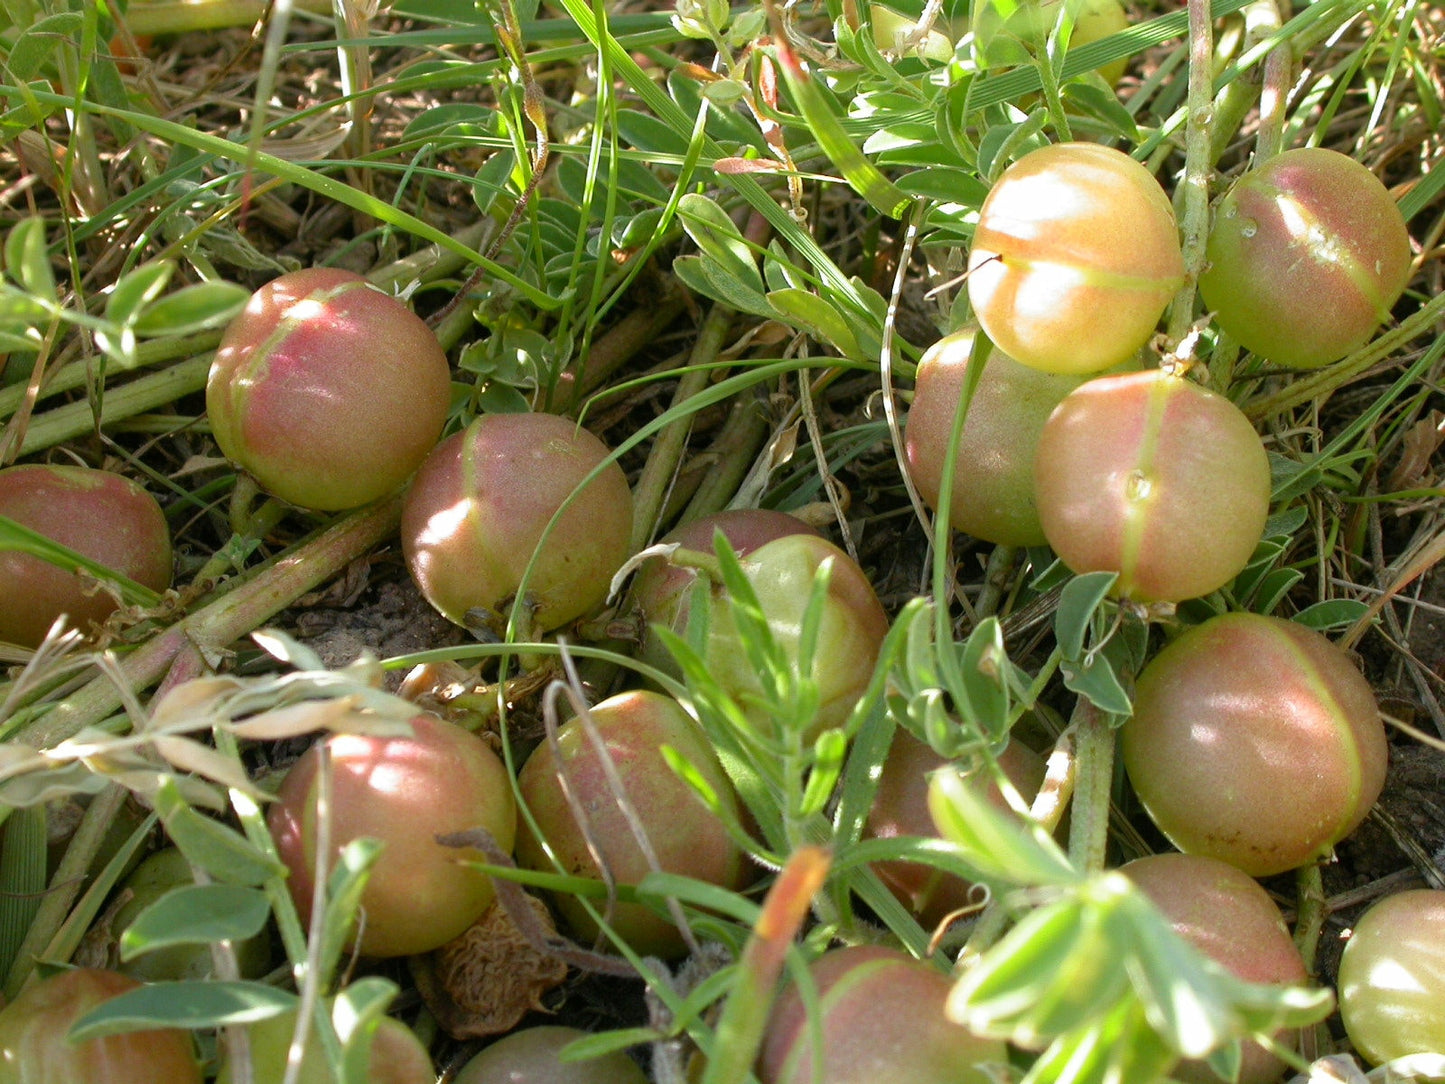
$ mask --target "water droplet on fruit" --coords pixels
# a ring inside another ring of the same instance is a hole
[[[1258,233],[1258,225],[1256,221],[1252,219],[1246,219],[1241,223],[1240,230],[1241,235],[1246,238],[1252,238]]]
[[[1146,500],[1150,495],[1152,488],[1152,484],[1149,478],[1141,471],[1135,470],[1129,474],[1125,486],[1125,497],[1131,501],[1139,501]]]

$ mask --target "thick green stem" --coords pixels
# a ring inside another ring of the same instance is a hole
[[[161,679],[179,652],[192,644],[206,652],[216,652],[256,629],[302,595],[339,573],[350,563],[390,536],[399,523],[401,500],[397,496],[348,514],[314,539],[259,570],[253,578],[153,638],[120,661],[120,669],[134,690],[145,689]],[[38,749],[50,748],[88,726],[97,725],[121,707],[122,695],[109,678],[102,674],[12,736],[13,740]]]
[[[1318,863],[1312,863],[1296,870],[1297,900],[1297,916],[1294,935],[1294,940],[1309,973],[1314,974],[1318,945],[1326,917],[1326,897],[1323,886],[1322,869]]]
[[[1082,696],[1076,706],[1072,723],[1075,733],[1076,756],[1075,787],[1070,814],[1069,854],[1076,868],[1082,872],[1091,873],[1103,870],[1105,866],[1114,765],[1115,731],[1110,718]]]
[[[1184,176],[1178,192],[1184,263],[1184,280],[1172,304],[1168,329],[1170,348],[1177,348],[1188,332],[1192,323],[1196,285],[1204,264],[1209,222],[1209,181],[1213,166],[1211,139],[1212,121],[1212,72],[1213,44],[1212,17],[1208,0],[1188,0],[1190,54]]]
[[[757,454],[768,434],[768,422],[763,404],[749,395],[740,395],[732,400],[727,418],[718,436],[700,458],[707,468],[694,489],[679,522],[688,522],[727,507],[752,469]],[[673,503],[677,503],[678,495],[675,491]]]
[[[688,415],[659,430],[634,491],[634,530],[632,544],[633,551],[643,548],[655,529],[672,481],[685,450],[692,419]],[[715,360],[723,345],[733,314],[726,306],[716,305],[709,313],[700,330],[689,360],[690,368],[683,372],[673,399],[673,408],[683,408],[687,401],[704,390],[717,374],[707,364]]]

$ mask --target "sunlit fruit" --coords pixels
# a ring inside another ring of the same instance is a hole
[[[172,581],[172,549],[168,524],[158,503],[140,484],[113,472],[77,466],[31,464],[0,469],[0,514],[154,591],[164,591]],[[70,626],[87,633],[116,609],[118,599],[89,576],[18,551],[0,550],[0,639],[28,648],[38,645],[56,619],[64,613]]]
[[[1081,377],[1048,373],[1018,363],[997,349],[987,357],[966,414],[956,453],[950,491],[949,520],[953,528],[990,543],[1032,547],[1045,542],[1032,490],[1035,449],[1046,419],[1059,402],[1082,382]],[[967,327],[942,338],[925,352],[917,368],[915,388],[904,427],[905,453],[909,473],[924,502],[935,511],[940,507],[943,470],[960,401],[972,363],[976,332]]]
[[[177,1029],[141,1030],[71,1042],[66,1035],[77,1021],[113,997],[140,988],[141,984],[113,970],[79,968],[55,973],[24,988],[0,1013],[0,1084],[158,1084],[201,1084],[202,1078],[189,1031]]]
[[[1406,221],[1389,191],[1369,169],[1344,154],[1324,148],[1302,148],[1279,153],[1239,178],[1218,205],[1206,250],[1207,264],[1198,284],[1205,305],[1214,311],[1220,327],[1251,351],[1283,366],[1310,368],[1333,362],[1363,345],[1388,318],[1409,279],[1412,256]]]
[[[647,1075],[626,1053],[618,1051],[582,1061],[560,1062],[559,1053],[565,1047],[589,1034],[576,1028],[554,1025],[544,1025],[515,1031],[497,1040],[466,1063],[453,1080],[453,1084],[647,1084]]]
[[[1292,621],[1250,613],[1232,613],[1214,617],[1183,632],[1146,665],[1137,679],[1134,712],[1121,728],[1122,759],[1134,788],[1150,817],[1181,851],[1223,859],[1257,878],[1280,873],[1321,859],[1362,820],[1380,793],[1386,769],[1387,744],[1378,705],[1367,681],[1344,652],[1319,633]]]
[[[1395,893],[1374,903],[1356,923],[1342,955],[1337,979],[1341,1017],[1353,1046],[1371,1063],[1380,1064],[1413,1054],[1445,1054],[1445,890],[1415,889]]]
[[[1232,402],[1184,378],[1153,370],[1090,379],[1060,402],[1042,429],[1034,460],[1035,497],[1044,534],[1060,558],[1073,572],[1117,571],[1116,595],[1139,602],[1175,602],[1204,595],[1227,584],[1246,566],[1261,538],[1269,510],[1270,468],[1264,445],[1246,417]]]
[[[783,990],[770,1016],[756,1070],[762,1084],[805,1084],[816,1079],[831,1084],[877,1084],[882,1081],[906,1081],[910,1084],[985,1084],[998,1078],[982,1066],[1007,1066],[1007,1049],[1001,1041],[981,1039],[943,1015],[952,982],[946,974],[895,949],[872,945],[832,949],[815,960],[809,969],[818,989],[819,1033],[822,1040],[820,1076],[814,1076],[818,1054],[803,998],[792,984]]]
[[[344,844],[367,836],[384,844],[364,890],[356,946],[364,956],[391,957],[432,951],[461,934],[487,909],[495,895],[490,879],[471,865],[486,860],[478,849],[445,847],[435,837],[483,827],[504,851],[511,851],[517,813],[505,765],[479,736],[434,716],[420,714],[411,719],[412,736],[391,738],[339,733],[325,739],[331,771],[330,812],[331,857],[323,864],[328,874]],[[300,913],[309,916],[317,859],[317,783],[321,758],[319,745],[308,750],[287,773],[269,813],[269,824],[281,857],[290,871],[288,885]]]
[[[283,274],[260,288],[227,329],[212,364],[206,388],[207,416],[222,453],[255,477],[263,489],[288,502],[311,509],[336,510],[362,505],[396,490],[418,466],[440,436],[451,399],[449,362],[432,330],[404,304],[352,272],[315,268]]]
[[[1122,152],[1094,143],[1062,143],[1033,150],[1009,166],[992,187],[981,208],[968,264],[967,291],[978,321],[993,342],[1020,363],[1056,373],[1093,374],[1130,360],[1150,339],[1165,308],[1183,281],[1184,269],[1175,220],[1168,197],[1148,169]]]
[[[569,720],[557,733],[556,750],[546,740],[535,749],[518,774],[518,794],[535,819],[540,839],[524,821],[516,846],[519,864],[546,872],[556,869],[548,849],[565,872],[600,879],[599,857],[617,885],[633,885],[654,868],[633,832],[640,825],[660,869],[734,889],[743,886],[751,868],[719,819],[668,765],[661,748],[673,748],[700,773],[734,823],[741,812],[730,782],[700,728],[674,699],[652,691],[620,693],[592,707],[588,713],[603,747],[599,751],[582,719]],[[672,920],[643,903],[617,903],[608,925],[637,952],[665,957],[681,955],[686,945]],[[576,896],[559,892],[554,898],[558,910],[578,937],[591,943],[600,929]],[[586,814],[586,826],[577,823],[573,803]],[[598,910],[605,911],[607,902],[596,900]]]
[[[1303,985],[1309,981],[1309,973],[1278,907],[1257,881],[1228,863],[1201,855],[1166,853],[1139,858],[1119,868],[1147,895],[1169,921],[1175,932],[1212,960],[1246,982],[1281,985]],[[1242,1047],[1242,1062],[1236,1084],[1271,1084],[1284,1074],[1285,1063],[1257,1042],[1248,1042]],[[1202,1062],[1186,1062],[1171,1071],[1170,1077],[1185,1084],[1216,1084],[1220,1079]],[[1283,1032],[1273,1040],[1292,1047],[1295,1037]]]
[[[599,439],[569,419],[545,413],[485,414],[438,445],[419,470],[405,499],[401,528],[403,551],[412,576],[434,608],[461,625],[473,607],[498,615],[524,590],[534,628],[545,632],[586,614],[604,599],[612,577],[630,553],[633,500],[625,477]]]

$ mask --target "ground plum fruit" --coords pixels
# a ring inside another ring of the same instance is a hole
[[[709,554],[714,553],[715,532],[721,532],[735,553],[743,557],[765,543],[790,534],[818,534],[815,530],[802,520],[788,513],[764,509],[732,509],[700,517],[668,533],[659,542]],[[669,562],[664,556],[653,556],[641,562],[633,582],[632,598],[647,624],[664,626],[681,635],[685,632],[690,606],[691,591],[698,574],[694,568]],[[643,631],[638,654],[642,660],[668,673],[677,674],[677,668],[669,653],[649,628]]]
[[[1445,890],[1415,889],[1395,893],[1374,903],[1356,923],[1342,955],[1338,977],[1339,1006],[1345,1028],[1356,1049],[1372,1063],[1379,1064],[1416,1054],[1445,1054]]]
[[[84,967],[56,973],[30,984],[0,1011],[0,1084],[82,1084],[201,1084],[202,1078],[189,1032],[178,1029],[134,1031],[71,1043],[66,1034],[79,1019],[113,997],[141,987],[140,983],[114,971]]]
[[[1063,6],[1061,0],[1044,0],[1036,4],[1020,4],[1005,0],[1003,7],[1010,14],[1003,16],[998,0],[985,0],[975,5],[974,40],[981,67],[995,68],[1030,63],[1030,52],[1041,54]],[[1082,0],[1077,9],[1069,46],[1071,51],[1125,29],[1129,26],[1128,16],[1119,0]],[[1111,86],[1119,81],[1125,70],[1126,60],[1114,60],[1096,70]]]
[[[1246,873],[1223,861],[1200,855],[1164,853],[1138,859],[1119,867],[1165,915],[1175,932],[1208,957],[1245,981],[1262,984],[1301,985],[1309,981],[1309,973],[1279,910],[1264,888]],[[1245,1043],[1237,1084],[1271,1084],[1283,1074],[1286,1065],[1259,1043]],[[1190,1062],[1172,1069],[1170,1077],[1185,1084],[1218,1084],[1219,1078],[1203,1062]],[[1293,1045],[1293,1036],[1283,1033],[1274,1038],[1285,1045]]]
[[[356,947],[363,956],[391,957],[432,951],[464,932],[490,905],[495,895],[491,880],[469,863],[485,861],[479,850],[442,846],[435,836],[484,827],[504,850],[511,850],[516,826],[515,802],[506,767],[479,736],[434,716],[419,713],[411,721],[411,737],[384,737],[337,733],[323,739],[330,752],[332,859],[325,864],[328,871],[344,844],[361,837],[377,838],[384,845],[361,898],[362,918]],[[319,743],[307,751],[289,771],[269,812],[269,825],[280,855],[290,871],[288,885],[301,915],[309,915],[316,862]]]
[[[896,731],[882,770],[864,829],[866,837],[891,838],[900,836],[937,837],[937,832],[928,805],[929,775],[949,763],[924,742],[902,729]],[[889,890],[928,926],[935,926],[953,911],[977,903],[970,882],[921,863],[893,860],[874,864],[874,869]],[[1027,802],[1032,800],[1042,783],[1046,769],[1043,759],[1018,741],[1010,741],[998,758],[999,766]],[[980,770],[967,778],[985,788],[989,799],[1001,810],[1011,809],[995,782]]]
[[[292,504],[319,510],[340,510],[365,504],[397,489],[416,469],[440,436],[451,401],[450,364],[432,330],[404,304],[352,272],[317,267],[283,274],[260,288],[226,330],[211,367],[206,390],[207,413],[220,450],[256,478],[263,489]]]
[[[980,326],[1000,349],[1022,364],[1056,373],[1093,374],[1131,360],[1152,336],[1162,312],[1183,281],[1184,268],[1174,215],[1167,195],[1145,167],[1122,152],[1101,145],[1073,142],[1049,145],[1030,152],[1005,169],[982,204],[968,264],[967,291]]]
[[[157,592],[170,586],[172,571],[172,546],[165,516],[155,499],[140,484],[112,472],[71,465],[29,464],[0,469],[0,514],[7,517]],[[116,610],[116,599],[87,578],[34,556],[14,551],[0,551],[0,639],[25,647],[37,646],[60,614],[68,615],[70,625],[84,632]]]
[[[642,690],[620,693],[592,707],[589,712],[625,794],[662,869],[731,888],[743,887],[751,868],[721,822],[666,764],[660,748],[670,746],[697,769],[735,821],[741,810],[729,780],[699,727],[674,699],[655,692]],[[543,839],[565,871],[593,878],[601,876],[589,845],[594,844],[616,883],[631,886],[652,869],[614,792],[606,764],[580,719],[571,720],[558,731],[555,752],[548,741],[538,746],[518,773],[517,790],[536,821],[541,840],[524,821],[516,846],[520,865],[549,872],[555,868],[542,844]],[[638,952],[671,958],[687,948],[673,923],[642,903],[617,903],[608,924]],[[556,906],[575,934],[589,942],[597,936],[598,926],[575,896],[559,893]],[[586,831],[578,824],[562,784],[565,777],[567,790],[588,816]]]
[[[817,1079],[829,1084],[875,1084],[884,1080],[915,1084],[983,1084],[996,1078],[979,1066],[1008,1064],[1005,1044],[982,1038],[946,1018],[944,1010],[952,983],[948,976],[896,949],[870,945],[833,949],[822,954],[809,968],[818,989],[824,1064]],[[756,1073],[764,1084],[805,1084],[813,1080],[814,1054],[805,1005],[795,986],[789,985],[779,996],[763,1039]]]
[[[464,625],[468,609],[478,608],[498,613],[511,604],[536,553],[526,587],[534,627],[543,632],[574,620],[600,603],[630,550],[633,504],[625,476],[615,463],[609,463],[572,498],[589,474],[608,460],[609,450],[598,438],[569,419],[547,413],[481,414],[464,430],[445,439],[427,456],[405,499],[401,527],[403,550],[411,575],[433,606],[451,620]],[[561,514],[549,534],[546,528],[560,508]]]
[[[640,1067],[623,1052],[617,1051],[585,1061],[562,1063],[557,1056],[570,1043],[586,1037],[588,1033],[572,1027],[544,1025],[515,1031],[497,1040],[466,1063],[453,1080],[452,1084],[647,1084],[647,1077]]]
[[[1083,382],[1081,377],[1048,373],[1018,363],[996,348],[987,358],[966,415],[956,454],[948,517],[953,528],[990,543],[1034,547],[1045,542],[1033,494],[1034,453],[1045,421],[1061,400]],[[904,427],[905,457],[910,475],[926,505],[937,511],[941,495],[943,467],[977,337],[974,329],[966,328],[944,337],[928,349],[918,364],[914,394]]]
[[[808,733],[843,725],[867,687],[890,622],[865,573],[847,553],[820,536],[799,533],[788,535],[764,544],[740,560],[742,569],[757,596],[765,619],[783,655],[797,664],[803,619],[815,575],[826,560],[832,563],[810,676],[817,686],[817,712]],[[731,600],[725,588],[713,586],[703,657],[709,671],[727,693],[744,705],[762,692],[759,676],[746,651],[731,614]],[[758,710],[749,713],[762,732],[775,731],[775,723]]]
[[[367,1064],[367,1084],[435,1084],[436,1073],[428,1053],[415,1033],[395,1017],[382,1016],[370,1041]],[[257,1083],[283,1081],[296,1021],[295,1011],[289,1011],[248,1025],[253,1080]],[[297,1084],[337,1084],[322,1050],[319,1031],[314,1030],[301,1061]],[[215,1084],[232,1084],[231,1064],[227,1058]],[[158,1080],[155,1084],[169,1084]]]
[[[1384,321],[1408,282],[1412,256],[1406,223],[1392,195],[1370,170],[1348,156],[1327,148],[1301,148],[1277,154],[1241,177],[1220,202],[1206,248],[1207,265],[1199,281],[1201,295],[1222,328],[1248,349],[1281,365],[1311,369],[1334,361],[1363,345]]]
[[[1121,728],[1122,762],[1149,816],[1181,851],[1220,858],[1256,877],[1270,876],[1322,858],[1364,818],[1383,786],[1388,751],[1383,725],[1373,691],[1346,654],[1321,634],[1285,619],[1241,612],[1216,616],[1180,634],[1146,665],[1137,679],[1134,712]]]
[[[1080,386],[1060,403],[1043,427],[1034,459],[1035,496],[1044,534],[1065,565],[1075,572],[1117,571],[1116,596],[1140,602],[1175,602],[1204,595],[1225,585],[1244,568],[1260,540],[1269,510],[1270,468],[1264,445],[1244,414],[1229,400],[1161,369],[1095,378]]]

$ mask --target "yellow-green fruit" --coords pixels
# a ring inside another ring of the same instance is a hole
[[[1335,361],[1363,345],[1390,316],[1390,310],[1408,283],[1412,259],[1409,236],[1403,216],[1389,191],[1365,166],[1338,152],[1322,148],[1303,148],[1280,153],[1240,178],[1219,204],[1206,249],[1207,265],[1199,281],[1201,295],[1222,328],[1247,349],[1281,365],[1311,369]]]
[[[1096,144],[1064,142],[1034,150],[1007,167],[982,204],[968,265],[968,294],[980,326],[1000,349],[1021,363],[1054,373],[1093,374],[1128,361],[1152,338],[1163,311],[1183,281],[1184,269],[1175,219],[1167,195],[1146,168],[1122,152]]]
[[[455,1078],[453,1084],[647,1084],[647,1077],[640,1067],[621,1050],[583,1061],[560,1062],[558,1055],[563,1048],[589,1033],[570,1027],[543,1025],[513,1032],[496,1041],[466,1063]]]
[[[1045,0],[1041,3],[1019,3],[1015,0],[1004,0],[1004,7],[1012,10],[1005,16],[996,0],[983,0],[976,7],[974,22],[975,48],[981,67],[990,68],[1020,65],[1029,62],[1030,54],[1041,54],[1061,12],[1061,0]],[[1069,49],[1076,49],[1128,28],[1128,16],[1119,0],[1079,0]],[[1123,76],[1127,61],[1122,58],[1095,69],[1112,86]]]
[[[366,1079],[369,1084],[434,1084],[436,1073],[428,1053],[412,1030],[394,1017],[383,1016],[378,1022],[369,1046]],[[248,1027],[253,1080],[258,1083],[277,1084],[284,1079],[290,1046],[295,1028],[296,1014],[290,1011],[255,1022]],[[336,1078],[330,1070],[318,1032],[313,1032],[311,1041],[306,1044],[296,1084],[335,1084]],[[215,1084],[231,1084],[233,1079],[231,1059],[227,1058]]]
[[[1340,1012],[1347,1032],[1356,1049],[1372,1063],[1379,1064],[1414,1054],[1445,1054],[1445,890],[1416,889],[1397,893],[1377,902],[1359,919],[1343,952],[1338,977]]]

